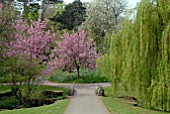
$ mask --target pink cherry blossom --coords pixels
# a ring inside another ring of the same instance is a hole
[[[55,69],[64,69],[69,71],[70,70],[77,69],[78,76],[79,78],[79,71],[80,67],[84,67],[88,68],[93,69],[95,68],[96,60],[97,56],[98,56],[95,49],[95,44],[93,40],[94,39],[88,38],[87,39],[86,35],[85,31],[80,31],[79,33],[67,34],[69,33],[64,33],[61,38],[62,38],[62,41],[57,41],[57,48],[56,46],[54,50],[52,50],[51,56],[50,54],[51,59],[48,65],[49,71],[49,72],[54,70]]]
[[[31,24],[27,24],[27,22],[25,20],[21,18],[22,19],[17,20],[17,24],[15,25],[16,31],[15,37],[17,40],[13,42],[11,42],[11,49],[9,53],[7,54],[10,56],[26,55],[27,56],[31,58],[29,59],[34,59],[40,58],[44,59],[44,54],[49,51],[50,47],[49,49],[50,44],[56,37],[56,33],[53,33],[53,34],[49,31],[45,31],[44,28],[46,27],[47,21],[41,21],[40,19],[37,21],[31,21]]]

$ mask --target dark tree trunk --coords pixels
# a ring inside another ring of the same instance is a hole
[[[80,68],[81,67],[77,66],[77,77],[80,78]]]

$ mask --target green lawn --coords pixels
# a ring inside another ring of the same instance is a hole
[[[111,92],[111,91],[110,87],[106,87],[108,88],[105,88],[106,97],[102,97],[102,99],[105,105],[108,109],[110,112],[110,114],[168,114],[168,113],[157,111],[148,110],[144,108],[133,106],[127,103],[129,101],[122,99],[121,99],[114,97],[110,94]]]
[[[66,109],[69,104],[70,100],[68,99],[66,100],[60,100],[53,104],[45,106],[31,108],[19,109],[14,110],[0,111],[0,114],[64,114],[64,113]]]

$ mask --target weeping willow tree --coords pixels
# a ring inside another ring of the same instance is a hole
[[[130,21],[132,20],[126,19],[122,25],[122,29],[113,33],[110,37],[111,38],[109,54],[105,55],[98,59],[97,68],[103,72],[108,74],[112,81],[112,85],[114,92],[118,94],[118,90],[123,86],[125,91],[134,92],[138,99],[139,105],[152,109],[167,111],[170,111],[170,0],[142,0],[138,8],[137,15],[135,21]]]

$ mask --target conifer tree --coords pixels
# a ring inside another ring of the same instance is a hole
[[[81,1],[79,0],[75,1],[74,2],[69,4],[65,6],[65,10],[63,11],[61,15],[57,16],[55,16],[52,18],[50,19],[53,21],[61,23],[60,28],[61,29],[68,29],[70,30],[77,29],[78,26],[82,24],[82,23],[85,19],[86,8],[84,7],[83,6]]]

